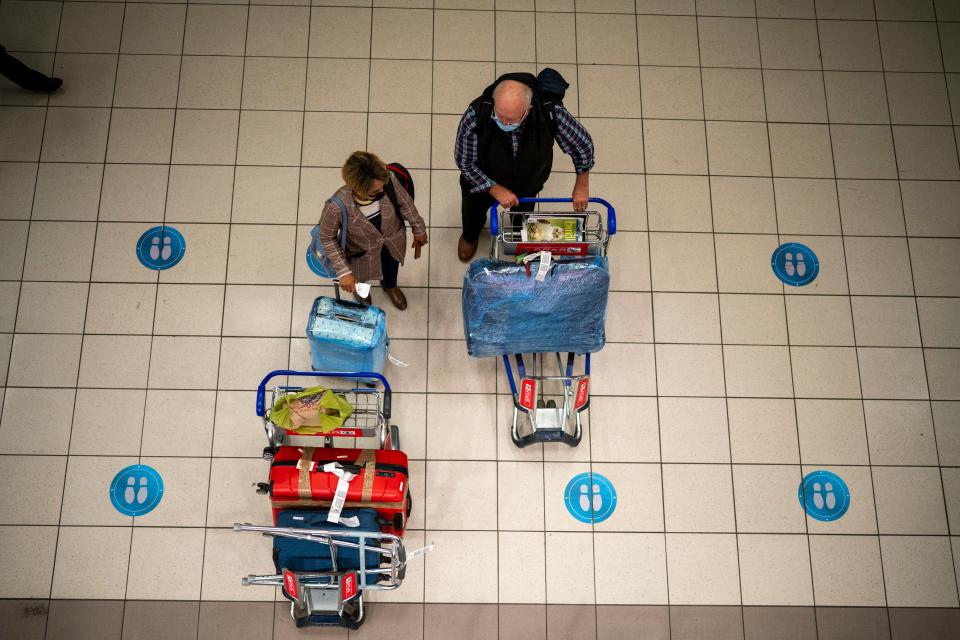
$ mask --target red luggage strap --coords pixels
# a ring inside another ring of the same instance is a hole
[[[313,500],[311,488],[310,475],[316,466],[314,459],[316,447],[302,447],[300,460],[296,463],[299,471],[298,484],[298,497],[302,500]],[[368,449],[362,449],[353,464],[364,466],[362,487],[360,502],[365,503],[372,502],[373,486],[376,466],[375,451]]]

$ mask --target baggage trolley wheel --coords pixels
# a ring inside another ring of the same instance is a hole
[[[552,399],[551,399],[546,402],[546,408],[557,408],[556,401]]]
[[[341,616],[341,625],[351,630],[358,630],[365,620],[365,611],[355,602],[344,604],[344,610]]]
[[[390,425],[389,429],[391,448],[393,450],[401,450],[400,441],[399,429],[397,425]]]

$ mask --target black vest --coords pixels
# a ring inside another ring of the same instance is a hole
[[[554,136],[556,129],[553,99],[542,94],[536,89],[536,79],[531,73],[510,73],[502,76],[484,90],[483,94],[471,103],[477,117],[478,167],[495,182],[508,188],[521,197],[535,196],[542,188],[550,174],[553,161]],[[519,81],[533,88],[533,99],[530,112],[517,132],[519,136],[519,144],[516,156],[512,152],[511,133],[502,131],[493,119],[493,91],[498,83],[506,79]]]

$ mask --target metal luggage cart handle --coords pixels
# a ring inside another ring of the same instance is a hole
[[[331,377],[365,379],[375,378],[384,386],[383,415],[384,419],[389,420],[391,416],[392,393],[390,385],[383,375],[375,372],[331,372],[284,370],[274,370],[267,374],[260,383],[257,390],[256,409],[257,415],[262,418],[265,414],[265,403],[266,385],[272,378],[283,375],[292,376]]]
[[[616,216],[614,207],[605,199],[592,197],[587,202],[597,203],[603,205],[607,211],[607,231],[608,235],[614,235],[616,232]],[[537,198],[526,197],[518,199],[520,203],[534,202],[537,203],[566,203],[573,202],[573,198],[565,198],[549,197]],[[499,203],[495,202],[490,209],[490,234],[495,237],[499,234],[499,222],[497,214]]]

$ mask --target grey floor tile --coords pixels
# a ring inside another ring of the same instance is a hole
[[[670,636],[669,608],[665,606],[597,606],[597,640],[619,640],[625,638],[641,638],[645,640],[668,640]]]
[[[497,619],[498,613],[496,605],[455,604],[429,604],[425,606],[424,623],[424,640],[443,640],[454,637],[464,640],[484,640],[497,636]]]
[[[124,602],[117,600],[51,600],[45,640],[120,640],[122,634]]]
[[[882,640],[890,638],[888,617],[886,608],[859,608],[817,607],[817,623],[819,640]]]
[[[9,637],[21,640],[43,640],[45,627],[47,623],[48,611],[48,600],[0,600],[0,627],[5,635],[10,633]]]
[[[888,610],[893,640],[945,640],[956,637],[960,628],[960,609],[908,608],[892,608]]]
[[[780,640],[817,640],[817,632],[814,607],[744,607],[743,611],[745,640],[762,640],[772,638]]]
[[[596,607],[591,605],[547,605],[547,631],[549,640],[596,640]]]
[[[499,640],[547,640],[546,605],[538,604],[529,605],[525,604],[499,605]]]
[[[265,640],[273,637],[273,621],[275,610],[273,603],[261,602],[201,602],[199,617],[199,638],[207,640]]]
[[[373,603],[365,606],[366,612],[366,620],[360,629],[349,633],[350,640],[390,638],[394,640],[422,640],[424,630],[424,605],[417,603]]]
[[[199,602],[159,601],[126,601],[123,619],[123,640],[166,640],[176,638],[196,638],[198,626]]]
[[[740,606],[671,606],[670,610],[671,640],[740,640],[744,637],[743,620]]]

